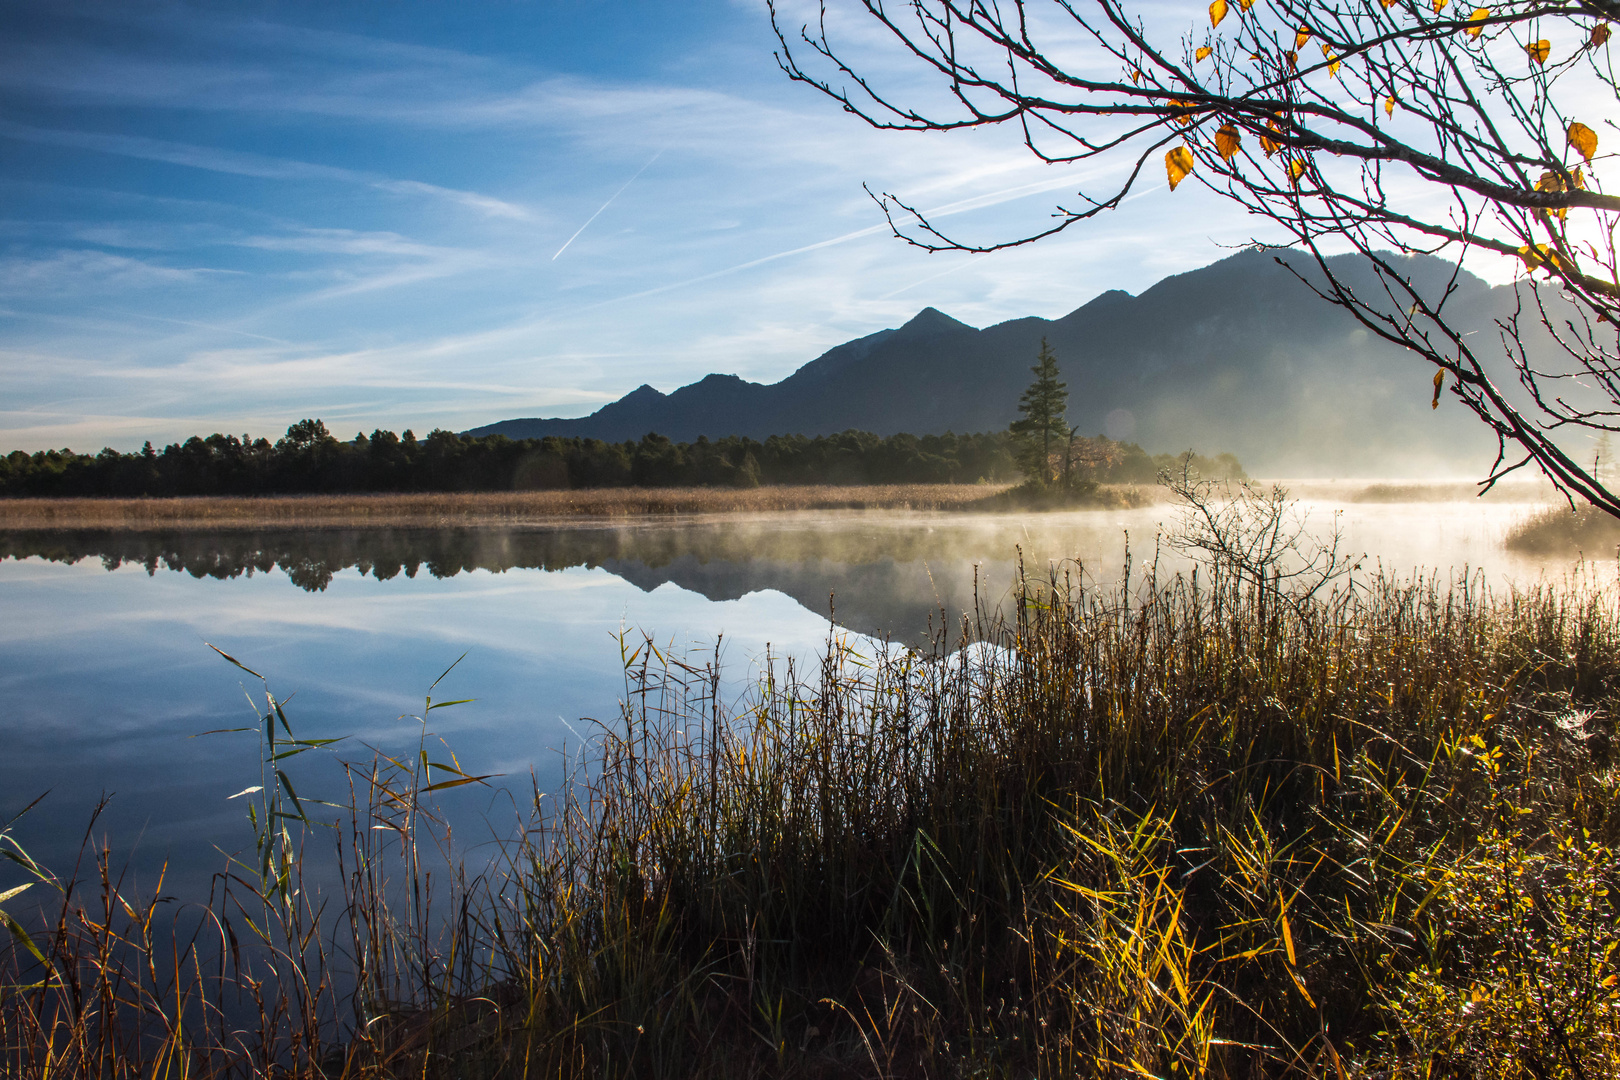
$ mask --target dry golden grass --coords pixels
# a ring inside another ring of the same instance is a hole
[[[137,897],[93,838],[73,879],[34,864],[0,820],[7,879],[34,886],[0,895],[37,933],[0,933],[0,1075],[19,1080],[552,1080],[959,1080],[964,1077],[1152,1077],[1212,1080],[1587,1080],[1620,1075],[1620,604],[1595,575],[1493,596],[1477,579],[1412,583],[1379,577],[1323,601],[1245,585],[1214,569],[1206,576],[1088,593],[1068,579],[1025,580],[1006,619],[985,611],[967,628],[982,646],[920,654],[831,635],[819,662],[766,662],[751,693],[725,703],[717,660],[677,656],[630,632],[620,637],[627,692],[580,756],[573,780],[536,798],[505,841],[459,863],[431,793],[475,782],[456,764],[431,763],[427,699],[415,755],[353,760],[333,818],[323,823],[297,763],[323,741],[303,739],[265,686],[260,786],[251,788],[254,838],[206,904]]]
[[[505,524],[560,519],[872,509],[934,511],[978,508],[1007,489],[1005,485],[770,486],[751,489],[689,488],[611,488],[555,491],[256,497],[204,497],[153,499],[0,499],[0,528],[124,528],[137,529],[296,526],[443,525]]]
[[[1564,556],[1581,553],[1593,558],[1606,558],[1620,552],[1620,521],[1597,507],[1588,505],[1572,508],[1566,504],[1554,504],[1518,523],[1510,532],[1505,542],[1509,550],[1540,556]]]

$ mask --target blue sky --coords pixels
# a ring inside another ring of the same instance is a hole
[[[985,256],[928,255],[891,239],[862,182],[939,211],[963,235],[983,239],[1035,228],[1089,177],[1034,162],[1007,133],[924,136],[874,132],[778,71],[763,2],[586,0],[144,3],[0,2],[0,449],[130,447],[218,430],[274,436],[299,417],[320,416],[343,438],[371,428],[460,429],[512,416],[581,415],[645,382],[667,391],[715,371],[774,382],[837,342],[902,322],[928,304],[977,326],[1031,314],[1056,317],[1114,286],[1137,292],[1168,274],[1211,263],[1254,234],[1254,225],[1191,184],[1172,195],[1159,180],[1110,217],[1031,248]],[[875,47],[870,26],[834,25],[856,55],[901,85],[916,76]]]

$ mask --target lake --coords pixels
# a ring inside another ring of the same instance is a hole
[[[533,786],[554,787],[598,722],[613,723],[626,687],[619,641],[648,635],[674,654],[723,659],[728,698],[744,695],[764,656],[813,658],[833,632],[855,636],[859,648],[922,644],[980,599],[990,607],[1007,598],[1019,556],[1033,573],[1055,566],[1104,584],[1119,580],[1129,544],[1137,575],[1154,560],[1156,536],[1177,518],[1173,506],[998,516],[945,513],[846,512],[481,529],[394,528],[208,532],[0,531],[0,740],[0,816],[49,792],[16,833],[40,861],[60,868],[73,859],[99,797],[113,796],[96,829],[146,882],[167,861],[166,893],[199,895],[229,851],[250,840],[242,804],[227,797],[259,781],[256,734],[199,734],[254,724],[256,683],[208,648],[209,642],[267,677],[301,738],[346,738],[305,765],[306,796],[330,795],[342,777],[333,762],[412,749],[427,687],[461,657],[434,697],[477,699],[433,714],[433,726],[471,772],[503,774],[488,788],[462,788],[445,799],[463,839],[508,834]],[[1519,501],[1354,504],[1319,484],[1301,505],[1321,528],[1342,508],[1345,547],[1397,571],[1474,568],[1495,587],[1569,569],[1509,555],[1499,544],[1508,527],[1540,506]],[[1184,565],[1162,552],[1161,573]]]

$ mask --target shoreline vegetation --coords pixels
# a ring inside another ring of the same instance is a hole
[[[542,793],[496,846],[456,841],[434,814],[436,790],[478,783],[475,766],[438,752],[425,718],[420,756],[353,760],[347,795],[296,783],[302,753],[328,753],[266,689],[258,730],[265,769],[251,795],[255,836],[210,898],[182,905],[125,887],[112,854],[91,848],[75,881],[13,857],[5,909],[29,929],[0,944],[0,1067],[8,1076],[377,1078],[1159,1076],[1592,1078],[1620,1073],[1620,743],[1620,612],[1612,582],[1593,568],[1556,584],[1494,593],[1479,580],[1370,578],[1353,589],[1290,591],[1268,569],[1212,560],[1199,579],[1132,576],[1093,590],[1067,578],[1026,579],[1005,612],[981,611],[931,650],[872,649],[832,632],[818,661],[765,663],[745,700],[722,703],[715,663],[622,639],[625,691],[617,717],[600,723],[564,790]],[[0,848],[20,853],[24,821],[0,824]]]
[[[0,528],[54,528],[205,529],[283,526],[346,527],[406,525],[504,525],[576,519],[618,519],[661,516],[856,510],[941,511],[988,508],[1013,487],[1009,484],[909,484],[905,485],[786,485],[749,488],[602,488],[554,491],[158,498],[146,499],[0,499]]]
[[[1549,506],[1519,523],[1509,534],[1505,542],[1509,550],[1535,556],[1555,556],[1579,553],[1594,560],[1620,557],[1620,521],[1594,506],[1571,507],[1564,503]]]
[[[752,488],[694,487],[624,487],[533,491],[125,498],[0,498],[0,529],[54,529],[209,530],[290,527],[317,528],[506,526],[577,521],[808,512],[883,511],[994,513],[1097,508],[1132,508],[1165,501],[1170,495],[1158,484],[1100,484],[1070,497],[1000,482],[967,484],[766,485]],[[1477,497],[1477,485],[1466,481],[1386,481],[1380,480],[1282,481],[1295,497],[1355,504],[1469,501]],[[1564,539],[1568,509],[1555,504],[1514,532],[1535,527],[1549,538],[1513,541],[1523,552],[1559,554],[1582,546]],[[1484,497],[1490,500],[1541,502],[1549,497],[1545,484],[1502,485]],[[1608,535],[1606,522],[1573,515],[1588,533]]]

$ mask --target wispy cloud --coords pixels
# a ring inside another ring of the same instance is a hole
[[[475,192],[463,191],[417,181],[391,178],[360,170],[141,136],[42,128],[0,118],[0,138],[74,148],[165,163],[214,172],[265,179],[323,181],[366,186],[395,193],[427,196],[477,211],[488,216],[528,221],[536,217],[527,207]]]
[[[12,294],[30,292],[79,292],[87,288],[112,286],[121,289],[145,289],[191,282],[203,274],[228,272],[194,268],[178,268],[94,250],[61,250],[37,257],[16,256],[0,258],[0,293]]]
[[[753,259],[691,278],[669,283],[600,302],[590,307],[597,307],[646,298],[722,278],[761,266],[880,234],[892,234],[891,226],[886,221],[832,237]],[[929,220],[937,220],[1003,204],[1035,194],[1072,187],[1078,178],[1071,174],[1018,185],[961,199],[922,210]]]
[[[1086,174],[1040,166],[1013,139],[913,137],[874,132],[775,74],[757,5],[723,6],[672,21],[675,31],[638,37],[589,5],[560,13],[605,35],[598,49],[547,43],[519,51],[485,23],[520,16],[497,5],[404,41],[358,31],[388,22],[335,9],[316,28],[205,13],[176,18],[136,6],[58,22],[47,0],[24,0],[53,31],[0,40],[0,138],[52,150],[0,159],[0,388],[11,415],[0,417],[0,441],[98,441],[167,438],[218,425],[275,433],[299,417],[327,412],[357,426],[468,426],[509,415],[581,412],[644,381],[671,388],[721,369],[772,382],[838,341],[899,323],[926,302],[979,325],[1029,313],[1060,314],[1109,286],[1141,287],[1166,271],[1209,261],[1186,237],[1246,238],[1213,218],[1196,194],[1144,198],[1078,243],[1061,242],[982,259],[935,261],[894,240],[860,185],[892,191],[979,237],[1003,236],[1047,223],[1042,193],[1077,191]],[[912,78],[884,57],[868,20],[836,25],[885,78]]]

